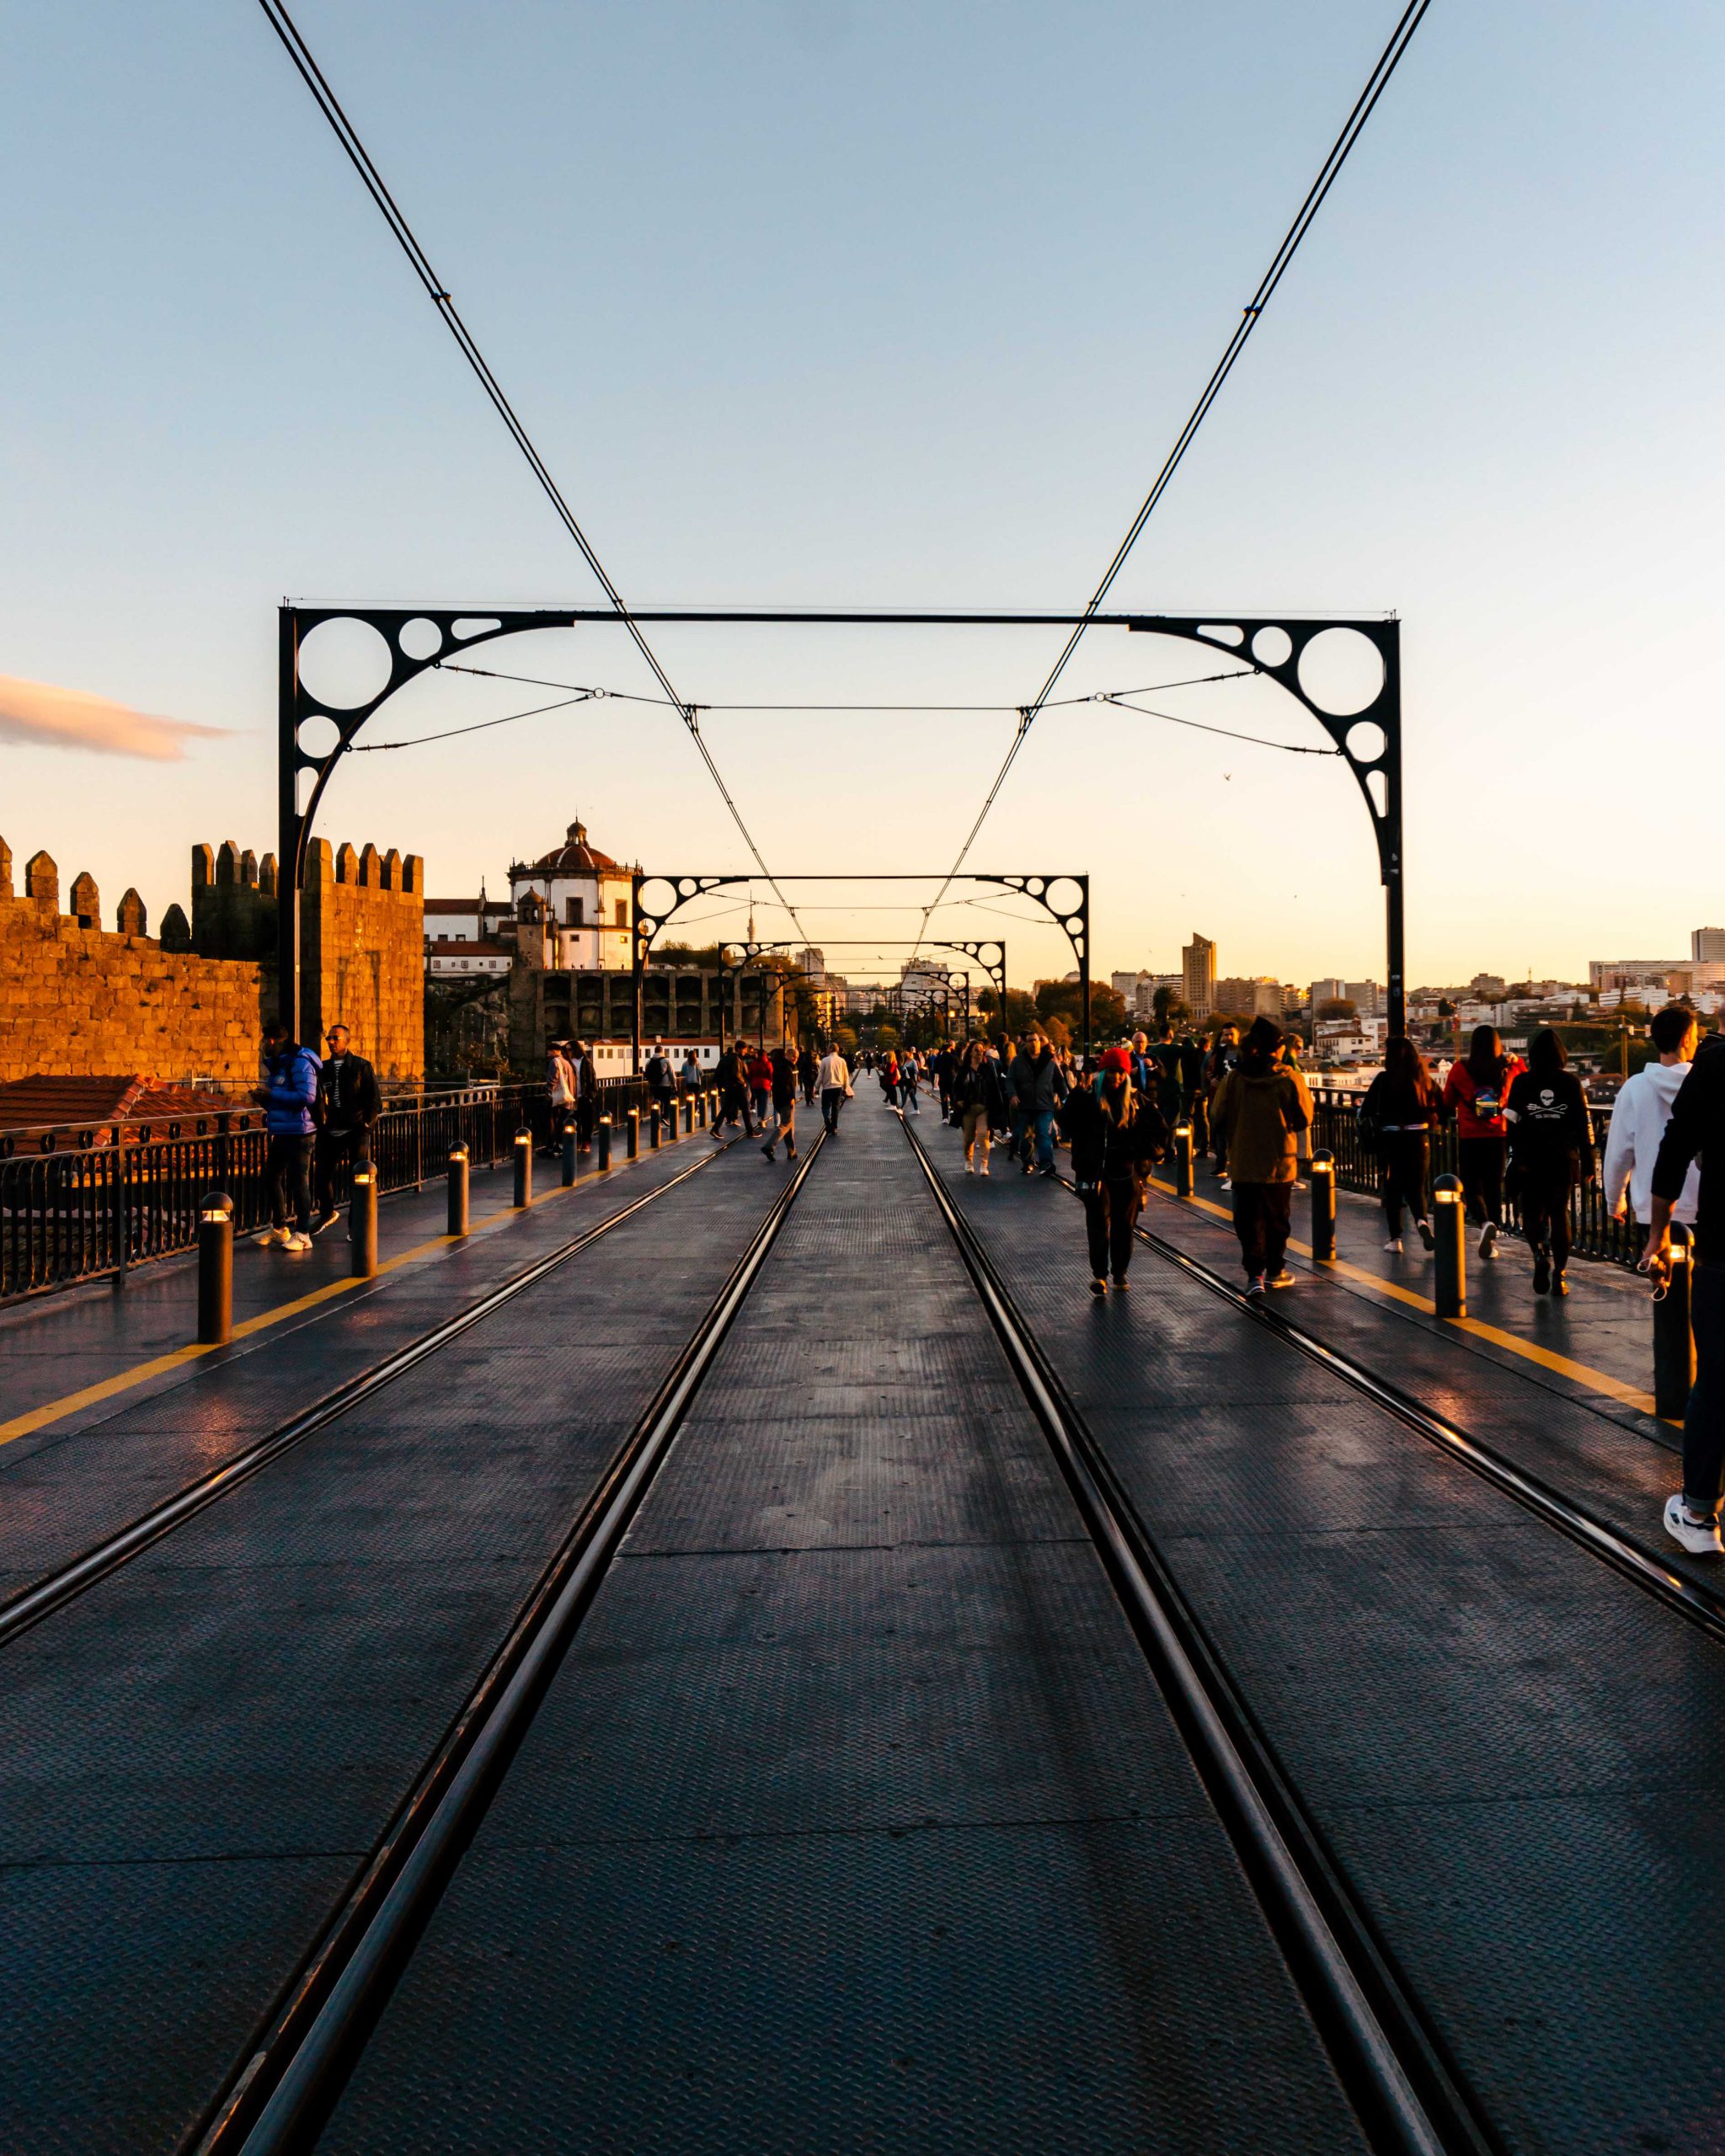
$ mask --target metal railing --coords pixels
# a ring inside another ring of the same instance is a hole
[[[1361,1136],[1356,1118],[1362,1092],[1334,1091],[1315,1086],[1312,1089],[1316,1113],[1311,1134],[1312,1147],[1329,1150],[1337,1163],[1337,1187],[1376,1198],[1381,1187],[1381,1171],[1377,1150]],[[1645,1225],[1631,1218],[1620,1224],[1605,1209],[1602,1183],[1597,1181],[1573,1192],[1569,1206],[1573,1246],[1576,1256],[1635,1267],[1645,1241]],[[1431,1174],[1459,1173],[1456,1134],[1454,1123],[1431,1134]],[[1597,1161],[1602,1161],[1611,1114],[1610,1107],[1591,1105]],[[1519,1212],[1512,1196],[1506,1198],[1505,1219],[1519,1232]]]
[[[242,1234],[267,1223],[270,1202],[264,1177],[268,1140],[260,1114],[216,1113],[171,1119],[168,1136],[120,1129],[110,1144],[0,1158],[0,1302],[109,1275],[120,1280],[133,1267],[195,1246],[199,1198],[215,1187],[232,1198],[236,1230]],[[463,1141],[473,1167],[495,1166],[510,1157],[515,1130],[526,1124],[538,1146],[549,1143],[551,1111],[542,1087],[503,1084],[388,1101],[371,1129],[371,1151],[383,1193],[416,1187],[445,1173],[450,1149]],[[620,1119],[630,1106],[648,1107],[644,1082],[626,1078],[600,1081],[600,1112]],[[347,1169],[339,1171],[344,1199]]]

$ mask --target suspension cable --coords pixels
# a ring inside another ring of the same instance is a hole
[[[259,5],[334,135],[555,512],[619,616],[669,703],[680,712],[718,790],[764,879],[785,902],[700,732],[696,707],[682,700],[632,615],[418,240],[282,0],[259,0]]]
[[[1019,709],[1019,721],[1005,757],[938,896],[959,874],[1039,713],[1047,704],[1093,616],[1099,610],[1281,281],[1430,4],[1430,0],[1409,0],[1403,13],[1219,360],[1108,566],[1036,697]]]

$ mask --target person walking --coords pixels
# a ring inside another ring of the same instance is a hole
[[[1632,1216],[1645,1227],[1652,1219],[1652,1175],[1676,1097],[1692,1065],[1699,1034],[1696,1014],[1684,1006],[1672,1005],[1654,1014],[1648,1027],[1656,1057],[1621,1087],[1612,1107],[1602,1168],[1604,1202],[1612,1218],[1621,1222]],[[1700,1170],[1690,1165],[1680,1195],[1669,1208],[1669,1221],[1687,1226],[1696,1221]]]
[[[1220,1187],[1230,1187],[1229,1162],[1226,1139],[1217,1132],[1214,1110],[1215,1098],[1226,1076],[1239,1059],[1238,1028],[1230,1022],[1218,1027],[1204,1067],[1204,1088],[1206,1102],[1206,1121],[1214,1161],[1213,1173]]]
[[[320,1235],[339,1217],[336,1183],[337,1171],[371,1160],[371,1129],[381,1108],[381,1092],[371,1062],[351,1051],[350,1030],[338,1021],[325,1034],[328,1052],[318,1074],[318,1126],[314,1135],[314,1172],[318,1209],[311,1232]]]
[[[1034,1134],[1035,1166],[1043,1176],[1051,1177],[1055,1174],[1055,1134],[1059,1112],[1073,1088],[1050,1041],[1043,1039],[1031,1072],[1030,1133]],[[1031,1166],[1027,1150],[1026,1173]]]
[[[818,1077],[824,1129],[830,1135],[837,1133],[840,1113],[846,1099],[851,1097],[852,1090],[850,1070],[835,1043],[819,1063]]]
[[[988,1176],[991,1131],[1008,1121],[1008,1112],[998,1065],[989,1055],[981,1043],[969,1043],[949,1088],[952,1115],[961,1129],[966,1172]]]
[[[814,1106],[820,1059],[812,1043],[805,1041],[800,1046],[797,1061],[797,1074],[802,1088],[804,1106]]]
[[[312,1195],[310,1178],[318,1099],[320,1059],[313,1050],[296,1042],[286,1021],[271,1017],[262,1027],[263,1080],[250,1098],[265,1111],[266,1152],[264,1174],[270,1209],[270,1225],[254,1238],[259,1245],[276,1245],[296,1253],[311,1248]]]
[[[1106,1296],[1111,1275],[1116,1290],[1127,1289],[1134,1233],[1151,1168],[1166,1150],[1169,1131],[1155,1103],[1142,1097],[1132,1081],[1132,1052],[1122,1045],[1104,1051],[1097,1076],[1069,1090],[1060,1106],[1060,1120],[1071,1145],[1074,1184],[1084,1203],[1092,1294]]]
[[[1232,1215],[1250,1296],[1295,1284],[1284,1262],[1291,1223],[1292,1198],[1297,1178],[1299,1138],[1311,1127],[1312,1097],[1297,1064],[1287,1062],[1284,1030],[1265,1015],[1258,1017],[1249,1029],[1239,1059],[1224,1078],[1211,1107],[1212,1126],[1231,1165]]]
[[[1672,1263],[1671,1227],[1697,1159],[1700,1169],[1694,1235],[1690,1301],[1696,1369],[1684,1423],[1682,1488],[1666,1502],[1663,1518],[1668,1532],[1691,1555],[1725,1554],[1720,1526],[1721,1498],[1725,1497],[1725,1007],[1722,1007],[1718,1031],[1701,1040],[1674,1098],[1653,1166],[1649,1193],[1649,1236],[1640,1266],[1661,1289],[1669,1283]]]
[[[676,1082],[675,1069],[661,1043],[656,1042],[644,1070],[652,1106],[659,1110],[662,1131],[674,1137],[676,1130],[675,1107]]]
[[[1458,1166],[1469,1216],[1479,1229],[1478,1256],[1487,1262],[1497,1260],[1496,1241],[1502,1230],[1509,1128],[1503,1112],[1509,1086],[1525,1067],[1520,1059],[1506,1055],[1497,1031],[1487,1024],[1474,1028],[1466,1059],[1451,1063],[1442,1092],[1445,1110],[1456,1117]]]
[[[574,1112],[578,1151],[584,1155],[591,1151],[596,1126],[600,1086],[595,1063],[588,1043],[577,1039],[569,1049],[569,1061],[574,1073]]]
[[[702,1072],[697,1050],[692,1046],[686,1050],[680,1071],[680,1084],[682,1093],[686,1097],[697,1097],[702,1089]]]
[[[783,1142],[788,1160],[796,1159],[795,1119],[797,1080],[796,1064],[787,1048],[782,1045],[772,1051],[769,1059],[771,1068],[770,1096],[775,1119],[774,1125],[761,1150],[770,1162],[775,1159],[775,1145]]]
[[[554,1154],[560,1145],[563,1132],[575,1112],[575,1074],[567,1041],[557,1038],[547,1043],[546,1090],[549,1113],[547,1150]]]
[[[748,1089],[756,1122],[765,1129],[772,1082],[772,1064],[763,1048],[757,1046],[754,1050],[746,1052],[746,1072]]]
[[[1296,1193],[1306,1191],[1312,1153],[1312,1131],[1315,1125],[1315,1106],[1312,1118],[1296,1133],[1295,1176],[1293,1188]],[[1283,1030],[1281,1059],[1283,1070],[1306,1083],[1301,1060],[1304,1043],[1298,1032],[1290,1028]]]
[[[1210,1140],[1207,1101],[1202,1080],[1206,1054],[1200,1037],[1188,1028],[1178,1043],[1179,1080],[1185,1115],[1191,1129],[1194,1161],[1208,1153]]]
[[[899,1065],[896,1054],[889,1049],[879,1056],[878,1075],[884,1104],[889,1107],[896,1107],[898,1099]]]
[[[755,1128],[750,1112],[747,1068],[748,1049],[740,1040],[723,1051],[717,1065],[716,1081],[719,1091],[719,1112],[713,1128],[713,1142],[721,1144],[724,1127],[729,1123],[734,1129],[740,1118],[745,1135],[754,1136]]]
[[[1417,1045],[1405,1036],[1395,1036],[1386,1042],[1383,1067],[1372,1080],[1357,1113],[1359,1130],[1376,1150],[1380,1168],[1381,1198],[1388,1232],[1384,1248],[1395,1255],[1402,1251],[1402,1221],[1404,1205],[1427,1251],[1435,1246],[1429,1219],[1427,1192],[1431,1129],[1442,1122],[1442,1102]]]
[[[1570,1202],[1573,1191],[1594,1176],[1592,1119],[1579,1080],[1567,1067],[1567,1052],[1560,1036],[1548,1027],[1535,1033],[1530,1047],[1526,1068],[1510,1083],[1504,1109],[1523,1231],[1535,1254],[1532,1288],[1535,1294],[1567,1294],[1567,1265],[1571,1248]]]
[[[900,1065],[900,1103],[906,1113],[919,1114],[918,1091],[921,1075],[918,1052],[912,1049]]]

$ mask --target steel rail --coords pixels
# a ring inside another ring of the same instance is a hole
[[[471,1305],[325,1395],[318,1401],[0,1604],[0,1649],[307,1438],[355,1407],[576,1257],[594,1243],[718,1156],[709,1150],[688,1166],[515,1274]]]
[[[1501,2146],[1462,2089],[1276,1763],[1112,1467],[1023,1319],[981,1242],[958,1209],[920,1137],[900,1114],[900,1123],[1023,1392],[1044,1433],[1199,1773],[1375,2148],[1404,2156],[1480,2156]]]
[[[1725,1641],[1725,1597],[1677,1572],[1648,1550],[1539,1476],[1520,1468],[1496,1449],[1277,1310],[1263,1306],[1202,1262],[1140,1225],[1134,1232],[1145,1245],[1410,1428],[1444,1453],[1718,1641]]]
[[[681,1425],[820,1154],[826,1135],[822,1131],[784,1187],[648,1407],[597,1483],[526,1606],[377,1848],[360,1881],[302,1968],[279,2019],[233,2079],[196,2156],[280,2156],[312,2148],[413,1947],[471,1839]]]

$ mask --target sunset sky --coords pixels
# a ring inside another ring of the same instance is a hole
[[[868,4],[300,0],[295,16],[630,602],[1056,609],[1081,606],[1108,560],[1397,18],[1392,4]],[[1120,584],[1121,607],[1196,613],[1400,614],[1407,696],[1410,982],[1583,970],[1590,955],[1674,956],[1725,910],[1716,823],[1721,764],[1722,14],[1716,6],[1439,1]],[[0,150],[6,407],[0,452],[0,834],[97,877],[106,915],[129,883],[160,913],[185,893],[194,841],[273,846],[275,606],[282,595],[389,604],[595,604],[595,589],[254,6],[236,0],[0,1],[10,90]],[[1092,873],[1097,968],[1172,966],[1194,928],[1215,938],[1223,973],[1381,974],[1382,916],[1368,822],[1343,766],[1083,705],[1042,718],[972,857],[976,866]],[[700,703],[1001,704],[1000,712],[711,713],[704,735],[775,868],[940,870],[953,857],[1058,632],[680,629],[655,639],[679,693]],[[597,845],[659,869],[748,866],[710,781],[671,712],[602,701],[414,751],[354,758],[334,783],[326,834],[423,852],[435,893],[473,889],[584,817]],[[626,691],[651,686],[622,634],[606,629],[489,646],[482,664]],[[1148,701],[1189,719],[1313,746],[1316,728],[1270,684],[1173,689]],[[441,675],[407,691],[374,733],[397,739],[526,708],[534,691]],[[1067,692],[1136,688],[1214,670],[1183,647],[1097,632],[1078,654]],[[1065,969],[1054,938],[969,908],[953,932],[1006,932],[1016,979]],[[856,909],[809,904],[814,940],[910,928],[855,886]]]

